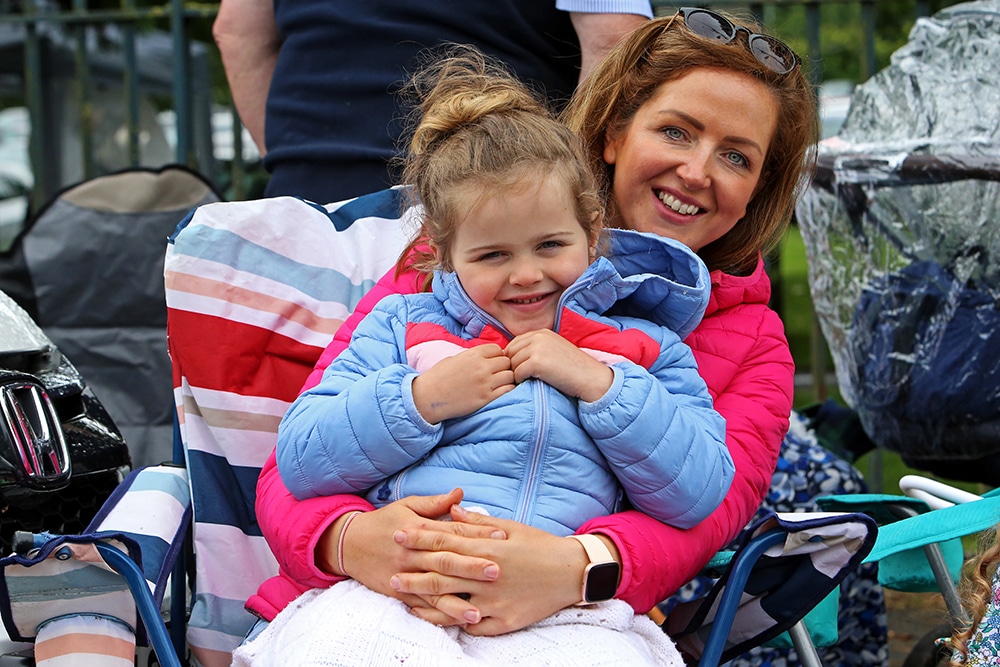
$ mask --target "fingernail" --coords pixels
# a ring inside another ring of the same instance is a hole
[[[393,537],[394,541],[399,544],[403,544],[406,539],[406,534],[403,530],[398,530],[394,532]]]
[[[453,505],[452,510],[458,515],[464,517],[468,515],[468,511],[464,509],[461,505]]]
[[[494,530],[491,534],[491,539],[506,539],[507,537],[505,531],[499,530]]]
[[[484,574],[488,579],[493,580],[497,579],[499,575],[499,567],[494,564],[490,564],[484,568]]]
[[[474,624],[478,623],[481,619],[480,612],[477,610],[467,610],[462,616],[470,623]]]
[[[399,591],[401,587],[400,581],[397,575],[393,575],[390,580],[390,587],[394,590]]]

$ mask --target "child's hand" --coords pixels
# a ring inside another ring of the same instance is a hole
[[[590,402],[598,400],[610,389],[614,378],[613,372],[609,367],[586,354],[573,344],[552,330],[544,329],[524,333],[514,338],[507,346],[506,353],[510,359],[515,381],[519,383],[529,378],[535,378],[545,382],[565,394]]]
[[[435,424],[446,419],[464,416],[472,413],[514,388],[515,384],[510,361],[498,345],[488,344],[466,350],[454,356],[441,360],[413,381],[412,390],[415,404],[422,416],[430,423]]]

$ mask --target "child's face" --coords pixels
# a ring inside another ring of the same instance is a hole
[[[452,267],[470,298],[515,336],[533,330],[553,328],[560,296],[587,268],[592,258],[592,243],[576,218],[574,202],[568,189],[557,176],[550,174],[537,181],[484,198],[459,222],[450,251]]]

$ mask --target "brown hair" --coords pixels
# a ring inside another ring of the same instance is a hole
[[[576,216],[590,241],[597,238],[602,220],[600,198],[579,137],[557,119],[541,100],[499,63],[470,46],[450,45],[444,55],[414,75],[408,89],[417,117],[403,166],[404,182],[413,184],[413,194],[424,207],[421,234],[401,256],[396,271],[411,267],[429,273],[437,268],[434,256],[421,246],[431,243],[441,251],[443,268],[449,268],[448,254],[458,223],[470,209],[470,194],[475,202],[536,182],[539,174],[553,174],[569,189],[576,204]]]
[[[607,211],[610,224],[620,225],[611,193],[614,168],[604,162],[603,153],[607,137],[625,131],[641,106],[651,99],[661,84],[678,79],[695,69],[714,68],[746,74],[761,82],[771,91],[779,107],[776,130],[768,150],[757,189],[747,208],[746,215],[724,236],[701,249],[699,254],[711,270],[719,269],[742,275],[753,270],[759,255],[777,244],[793,214],[795,203],[815,160],[814,146],[818,140],[818,122],[814,90],[799,67],[786,74],[777,74],[758,61],[747,47],[742,33],[734,43],[725,44],[701,37],[686,29],[680,16],[654,19],[643,24],[618,44],[576,92],[565,111],[564,120],[584,141]],[[763,32],[760,27],[748,22],[733,20],[757,33]]]

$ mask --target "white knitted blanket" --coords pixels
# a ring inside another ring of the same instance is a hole
[[[476,637],[456,628],[442,628],[413,617],[403,603],[370,590],[354,581],[345,581],[325,590],[309,590],[283,611],[256,639],[234,652],[234,667],[296,666],[437,667],[448,665],[479,667],[506,665],[543,665],[556,667],[664,665],[682,667],[684,663],[672,641],[645,615],[637,615],[625,602],[613,601],[593,606],[565,609],[523,630],[495,637]]]

